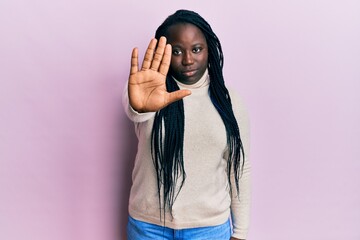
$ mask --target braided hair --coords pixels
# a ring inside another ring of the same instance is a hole
[[[223,75],[223,55],[221,45],[219,40],[208,23],[198,13],[187,10],[178,10],[167,18],[158,28],[154,37],[159,40],[161,36],[167,36],[168,28],[179,23],[186,23],[193,24],[201,30],[205,37],[208,47],[208,69],[210,77],[209,94],[212,102],[224,122],[227,138],[227,143],[229,155],[227,161],[227,173],[230,191],[232,194],[232,186],[230,176],[232,171],[234,172],[236,189],[239,197],[239,177],[244,161],[240,158],[244,159],[244,150],[240,135],[238,124],[233,112],[232,105],[229,93],[225,85]],[[162,208],[165,222],[165,209],[168,208],[172,216],[172,207],[176,198],[184,184],[186,176],[183,158],[184,126],[184,121],[185,117],[183,100],[179,100],[162,109],[156,113],[153,125],[151,137],[151,152],[156,172],[160,211],[160,219]],[[179,90],[179,86],[171,76],[171,72],[167,74],[166,81],[167,92],[171,92]]]

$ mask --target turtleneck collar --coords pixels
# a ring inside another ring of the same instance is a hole
[[[185,88],[186,89],[196,89],[204,87],[209,85],[210,81],[209,74],[208,75],[208,70],[207,68],[203,75],[196,83],[192,84],[186,84],[182,83],[173,77],[172,77],[176,82],[181,89]]]

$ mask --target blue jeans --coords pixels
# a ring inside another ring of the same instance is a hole
[[[215,226],[194,228],[179,229],[173,229],[144,222],[135,219],[129,216],[127,228],[127,236],[128,240],[228,240],[230,239],[232,230],[231,231],[230,219],[223,224]]]

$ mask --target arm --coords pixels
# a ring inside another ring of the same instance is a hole
[[[238,95],[237,95],[232,92],[231,97],[232,100],[234,113],[238,122],[242,142],[244,147],[245,153],[245,160],[242,172],[239,179],[239,196],[236,190],[235,184],[235,180],[234,175],[231,176],[232,186],[234,186],[232,189],[232,195],[231,208],[233,227],[234,231],[232,239],[246,239],[248,231],[249,225],[250,215],[251,181],[251,168],[249,160],[250,142],[250,130],[248,114],[245,107],[242,102]]]

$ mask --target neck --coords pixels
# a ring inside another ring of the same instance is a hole
[[[196,83],[192,84],[186,84],[182,83],[172,76],[172,77],[176,82],[180,88],[193,89],[200,88],[209,85],[210,80],[208,72],[208,69],[206,69],[206,70],[202,76]]]

